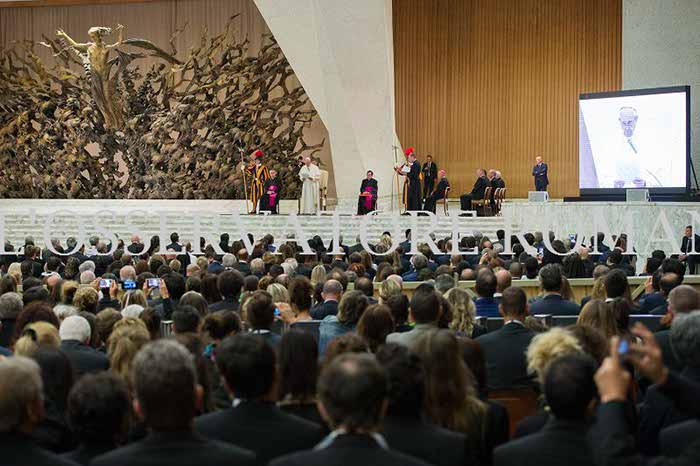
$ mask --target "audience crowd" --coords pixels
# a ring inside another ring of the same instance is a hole
[[[627,253],[626,235],[613,238],[612,249],[600,233],[568,256],[577,239],[525,233],[531,256],[514,236],[512,254],[505,254],[503,230],[492,240],[478,233],[460,239],[460,249],[469,253],[453,254],[451,240],[434,240],[441,254],[434,254],[426,244],[412,244],[410,229],[401,241],[385,232],[372,249],[384,255],[371,255],[359,244],[338,246],[345,254],[337,254],[317,236],[308,241],[313,253],[307,256],[293,239],[276,246],[273,237],[247,238],[253,252],[224,233],[216,247],[201,240],[202,255],[194,255],[174,232],[162,255],[158,236],[146,247],[138,236],[112,246],[96,237],[78,249],[75,238],[52,242],[54,251],[76,251],[62,256],[36,246],[30,237],[19,249],[6,242],[0,278],[0,462],[5,465],[308,465],[686,465],[700,463],[700,294],[684,281],[690,256],[669,257],[656,250],[641,268],[646,277],[645,292],[634,299],[628,279],[637,270],[636,255]],[[577,301],[569,279],[593,278],[591,293]],[[658,315],[654,332],[630,319],[636,314]],[[549,327],[541,315],[568,316],[574,325]],[[540,293],[529,298],[518,280],[539,279]],[[480,317],[502,323],[492,329]],[[473,292],[458,281],[474,280]],[[419,282],[408,292],[405,282]]]

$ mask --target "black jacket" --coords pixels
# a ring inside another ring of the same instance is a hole
[[[239,300],[234,298],[225,298],[224,300],[209,305],[209,309],[210,313],[230,310],[233,311],[238,311],[240,306]]]
[[[35,445],[29,436],[19,433],[9,433],[3,432],[0,436],[0,463],[4,466],[76,466],[76,463],[66,460]]]
[[[594,460],[591,445],[588,438],[589,425],[583,422],[568,421],[552,418],[540,432],[527,436],[496,448],[494,455],[494,466],[589,466],[594,464]]]
[[[422,171],[423,175],[425,181],[437,179],[438,169],[437,165],[432,161],[429,167],[427,162],[425,162],[422,167]]]
[[[311,309],[310,313],[311,317],[315,320],[323,320],[326,316],[333,315],[337,315],[338,309],[338,301],[324,301],[324,302]]]
[[[683,451],[679,458],[672,460],[663,457],[654,459],[645,458],[638,454],[630,426],[625,414],[626,406],[624,402],[610,402],[599,405],[596,423],[590,432],[592,439],[597,448],[596,456],[597,464],[633,466],[651,465],[658,466],[687,466],[700,464],[700,440],[697,439]],[[700,392],[700,385],[683,378],[672,372],[668,376],[666,383],[659,388],[660,393],[673,402],[675,407],[696,418],[700,418],[700,405],[697,401],[697,397]]]
[[[81,465],[86,466],[95,458],[98,456],[108,453],[116,448],[112,443],[105,443],[103,444],[81,445],[76,449],[67,453],[62,454],[61,457],[65,459]]]
[[[271,466],[376,466],[425,466],[429,464],[416,458],[388,449],[382,448],[375,439],[365,435],[353,435],[347,434],[336,437],[328,447],[316,450],[300,452],[282,457],[270,463]]]
[[[488,390],[500,390],[532,386],[533,382],[532,376],[528,374],[525,353],[532,339],[536,335],[532,331],[517,323],[511,322],[500,329],[477,338],[476,341],[480,343],[485,356],[488,376]]]
[[[556,316],[574,316],[579,314],[580,310],[580,306],[573,302],[565,300],[559,295],[554,294],[545,296],[531,305],[530,312],[532,315],[541,314],[550,314]]]
[[[665,456],[672,457],[680,456],[685,449],[696,440],[700,438],[700,421],[693,419],[666,428],[662,430],[659,439],[661,454]]]
[[[109,360],[106,355],[76,340],[62,340],[60,348],[66,355],[71,362],[77,377],[84,375],[82,374],[104,371],[109,369]]]
[[[476,181],[471,192],[472,199],[478,200],[484,198],[485,190],[490,184],[486,176],[480,176]]]
[[[257,464],[264,465],[274,458],[293,452],[312,448],[322,439],[323,433],[321,426],[283,412],[275,404],[253,401],[246,401],[233,408],[208,414],[195,419],[195,429],[204,436],[240,446],[254,452],[257,457]]]
[[[150,434],[144,439],[95,458],[90,464],[94,466],[150,466],[157,465],[180,466],[251,466],[255,464],[255,456],[251,452],[238,447],[220,442],[209,440],[191,431],[183,432],[155,432]]]
[[[465,450],[466,440],[465,435],[447,430],[437,426],[425,423],[419,418],[392,416],[387,416],[384,420],[382,433],[390,448],[420,459],[437,466],[465,465]]]
[[[680,411],[674,408],[673,402],[666,397],[660,392],[659,387],[652,385],[647,391],[644,402],[641,406],[640,413],[640,426],[639,430],[640,442],[640,451],[645,454],[651,456],[659,454],[659,435],[662,429],[689,419],[688,415],[684,411]],[[700,384],[700,370],[693,368],[685,368],[681,374],[684,378]]]

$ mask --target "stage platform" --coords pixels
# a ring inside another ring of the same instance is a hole
[[[5,199],[0,201],[0,217],[4,223],[4,237],[15,245],[23,244],[25,236],[31,236],[38,242],[42,242],[46,230],[48,238],[58,237],[63,243],[68,236],[78,236],[82,224],[85,239],[98,233],[97,227],[104,228],[128,242],[134,231],[129,222],[147,236],[158,235],[169,237],[170,233],[177,231],[182,242],[192,241],[198,234],[216,242],[220,233],[227,232],[234,238],[241,234],[252,233],[256,239],[270,233],[277,239],[296,234],[294,221],[289,215],[297,213],[297,200],[282,200],[280,206],[280,215],[247,215],[245,202],[238,200],[20,200]],[[345,244],[355,244],[355,239],[365,223],[369,242],[374,243],[384,231],[390,231],[393,236],[403,239],[405,229],[418,227],[419,235],[435,234],[438,238],[450,236],[453,228],[453,220],[457,222],[459,233],[477,232],[495,238],[497,229],[505,228],[505,219],[500,217],[456,218],[446,217],[440,206],[437,218],[402,216],[388,212],[371,219],[356,215],[350,210],[327,211],[320,215],[297,215],[296,219],[308,238],[318,235],[327,243],[332,239],[334,227],[333,214],[338,213],[338,227]],[[449,206],[457,210],[459,203]]]
[[[353,244],[360,231],[366,227],[368,241],[373,242],[385,231],[390,231],[394,237],[403,238],[405,228],[418,228],[418,237],[433,233],[439,238],[451,236],[455,227],[461,237],[477,231],[495,239],[497,229],[505,229],[507,235],[538,231],[554,231],[559,238],[575,234],[587,238],[599,231],[606,233],[606,244],[612,247],[611,235],[627,233],[640,259],[637,271],[654,249],[662,249],[668,253],[678,252],[685,225],[694,224],[700,229],[700,203],[670,203],[583,202],[573,203],[554,200],[544,203],[534,203],[519,199],[505,201],[500,217],[455,217],[460,204],[456,200],[448,205],[452,216],[445,216],[439,205],[437,218],[404,216],[389,211],[370,219],[356,216],[350,207],[326,212],[322,215],[296,215],[305,237],[320,236],[328,243],[333,238],[334,224],[333,214],[337,214],[338,229],[346,244]],[[4,238],[16,245],[21,244],[26,236],[32,236],[40,244],[44,238],[58,237],[62,242],[69,236],[82,236],[86,238],[99,233],[97,228],[101,227],[128,241],[136,228],[149,237],[157,234],[167,237],[176,230],[183,241],[191,241],[200,234],[213,242],[223,231],[235,238],[241,234],[251,233],[257,238],[269,233],[278,239],[296,235],[296,220],[289,215],[297,212],[297,200],[281,200],[280,216],[247,215],[244,200],[30,200],[0,199],[0,218]]]

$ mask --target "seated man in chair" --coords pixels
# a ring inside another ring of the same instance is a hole
[[[472,209],[472,201],[484,199],[485,191],[490,184],[486,175],[486,171],[482,168],[476,170],[477,179],[471,192],[460,196],[461,210],[468,211]]]
[[[436,202],[441,199],[445,199],[447,189],[450,187],[449,182],[446,177],[446,170],[440,170],[438,174],[439,180],[438,184],[431,194],[426,198],[423,210],[428,211],[435,213],[436,209]]]

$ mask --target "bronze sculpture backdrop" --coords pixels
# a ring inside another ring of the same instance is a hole
[[[300,188],[296,160],[301,155],[315,155],[325,144],[306,144],[303,133],[317,114],[274,38],[267,35],[257,56],[247,54],[248,41],[235,38],[230,21],[222,34],[210,38],[206,32],[184,60],[178,59],[173,35],[168,52],[144,39],[124,39],[121,24],[115,30],[119,36],[112,45],[103,40],[114,31],[101,27],[89,29],[89,43],[79,43],[59,29],[55,40],[46,36],[40,44],[24,41],[7,50],[0,50],[0,198],[101,198],[200,199],[243,198],[242,174],[236,168],[255,148],[264,150],[268,167],[277,169],[284,181],[282,198],[296,197]],[[34,52],[39,45],[52,48],[56,63],[46,64]],[[157,62],[144,69],[144,58]]]

